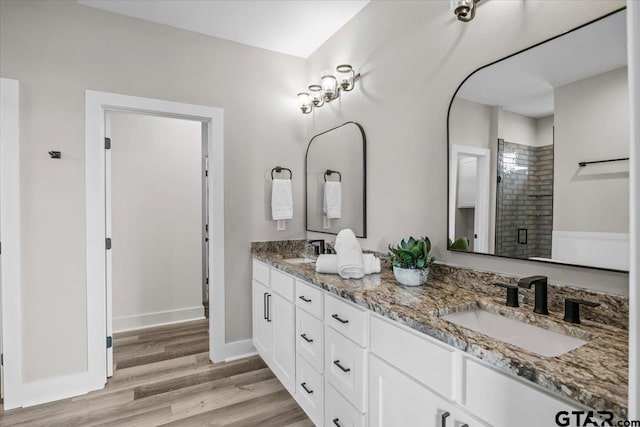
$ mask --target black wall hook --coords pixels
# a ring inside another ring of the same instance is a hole
[[[274,178],[274,172],[280,173],[283,171],[288,171],[290,175],[290,178],[288,179],[292,179],[292,172],[289,168],[278,166],[276,166],[276,167],[272,169],[271,174],[272,181]]]
[[[59,151],[49,151],[48,153],[52,159],[61,159],[61,152]]]

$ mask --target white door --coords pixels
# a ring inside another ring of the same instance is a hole
[[[450,427],[455,426],[452,405],[428,389],[385,362],[372,355],[370,359],[369,378],[369,415],[370,427]]]
[[[262,358],[267,361],[270,359],[273,346],[273,332],[272,323],[268,318],[267,297],[269,294],[269,289],[257,281],[253,280],[253,342],[254,346]]]
[[[113,377],[113,297],[112,293],[113,285],[111,241],[112,229],[112,214],[111,161],[111,112],[105,111],[105,139],[104,143],[105,155],[105,228],[106,232],[105,251],[106,273],[105,272],[106,288],[106,365],[107,377]]]
[[[287,300],[276,293],[271,292],[268,297],[269,317],[273,324],[273,340],[272,365],[274,373],[287,389],[293,394],[295,391],[295,313],[293,303]]]

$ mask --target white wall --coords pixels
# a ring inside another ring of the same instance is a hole
[[[578,162],[583,161],[602,160],[629,156],[629,111],[627,71],[626,67],[559,87],[554,90],[555,118],[554,191],[554,230],[625,233],[629,232],[629,162],[623,162],[588,166],[580,169]]]
[[[115,332],[162,323],[205,317],[202,302],[202,238],[203,234],[202,213],[202,126],[200,122],[170,118],[113,112],[111,116],[111,158],[113,293],[113,327]]]
[[[586,269],[450,252],[446,251],[447,225],[447,155],[446,116],[452,95],[466,76],[479,67],[575,27],[625,5],[623,1],[592,1],[587,8],[582,1],[517,1],[480,1],[475,19],[469,23],[456,22],[448,1],[413,2],[409,1],[373,1],[314,53],[309,59],[307,81],[316,81],[321,70],[347,62],[363,74],[356,89],[305,118],[309,136],[346,120],[355,120],[362,124],[367,134],[368,148],[368,209],[369,237],[361,243],[367,248],[382,250],[408,235],[427,234],[432,238],[437,258],[454,264],[520,275],[545,274],[553,281],[627,294],[627,274],[596,271]],[[404,174],[386,172],[394,165],[399,169],[412,172],[414,181],[424,184],[417,187],[404,185]],[[411,206],[398,211],[393,206]]]
[[[74,1],[0,1],[0,75],[21,81],[20,113],[21,157],[22,266],[24,382],[30,382],[86,371],[87,357],[84,192],[84,90],[89,89],[224,108],[225,182],[226,338],[228,342],[251,338],[250,241],[303,237],[303,160],[307,141],[295,96],[305,73],[305,62],[301,59],[78,5]],[[294,217],[286,232],[277,232],[274,223],[266,220],[264,201],[265,183],[271,168],[279,164],[293,169],[294,179]],[[50,160],[47,151],[56,149],[63,152],[62,160]]]

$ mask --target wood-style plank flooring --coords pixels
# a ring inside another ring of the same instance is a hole
[[[114,338],[114,374],[104,389],[81,396],[27,408],[4,411],[0,408],[0,426],[162,426],[174,426],[279,427],[286,426],[305,427],[313,425],[296,403],[260,358],[254,357],[213,365],[208,358],[208,340],[207,321],[204,320],[117,334]]]

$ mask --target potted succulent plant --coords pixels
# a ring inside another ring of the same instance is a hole
[[[390,244],[388,256],[392,264],[395,277],[400,284],[407,286],[419,286],[423,284],[427,281],[430,266],[435,261],[434,257],[430,255],[431,245],[429,238],[425,237],[418,239],[411,237],[407,240],[403,239],[397,247],[393,248]]]

